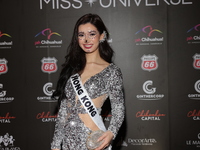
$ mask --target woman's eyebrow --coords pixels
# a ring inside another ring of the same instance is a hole
[[[88,31],[89,33],[94,32],[98,32],[94,30],[90,30]]]

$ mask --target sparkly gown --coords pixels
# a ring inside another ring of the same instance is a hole
[[[59,110],[54,133],[53,140],[51,144],[51,149],[58,149],[67,150],[88,150],[86,146],[86,140],[88,136],[92,131],[88,126],[91,124],[94,124],[78,100],[70,80],[67,80],[65,92],[66,94],[66,99],[61,102],[61,105]],[[115,64],[111,63],[111,64],[100,72],[90,78],[83,84],[90,97],[94,103],[98,111],[101,115],[101,108],[108,97],[109,97],[111,105],[111,112],[112,116],[111,119],[110,124],[107,130],[111,131],[114,135],[114,139],[115,138],[124,118],[124,100],[122,88],[122,75],[120,70]]]

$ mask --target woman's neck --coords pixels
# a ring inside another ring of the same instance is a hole
[[[100,57],[100,55],[98,51],[97,51],[90,53],[86,53],[86,63],[101,63],[105,61]]]

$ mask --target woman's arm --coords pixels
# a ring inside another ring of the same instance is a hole
[[[101,150],[110,145],[110,143],[116,136],[120,127],[121,127],[122,123],[124,119],[125,110],[124,103],[123,88],[122,90],[123,85],[122,76],[121,72],[119,68],[115,69],[117,70],[112,71],[112,75],[108,83],[109,85],[110,93],[109,91],[109,96],[111,104],[111,111],[112,115],[111,119],[110,124],[107,131],[97,140],[102,141],[104,141],[101,146],[95,149],[96,150]]]
[[[124,119],[125,111],[124,103],[123,86],[123,82],[121,70],[119,68],[115,68],[115,69],[112,73],[112,75],[109,83],[110,85],[110,91],[109,95],[111,106],[111,113],[112,115],[109,127],[108,126],[108,130],[112,132],[114,136],[113,140],[115,138],[117,134],[119,129],[121,126]]]
[[[51,144],[51,149],[54,150],[60,150],[61,148],[61,143],[64,135],[63,134],[63,130],[65,125],[66,119],[65,121],[67,113],[66,112],[66,103],[64,99],[61,103],[57,118],[55,126],[55,129],[52,143]]]

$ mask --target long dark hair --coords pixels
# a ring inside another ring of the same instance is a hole
[[[107,39],[109,38],[109,34],[107,29],[102,20],[98,15],[94,14],[87,14],[83,16],[76,22],[76,23],[71,41],[69,46],[67,49],[67,54],[65,57],[65,63],[61,66],[63,67],[60,74],[56,89],[53,94],[52,97],[54,99],[58,99],[58,103],[60,106],[61,99],[62,101],[65,97],[65,91],[64,93],[66,83],[72,74],[78,73],[82,72],[86,64],[86,60],[85,53],[81,48],[79,45],[78,40],[78,27],[83,24],[90,23],[96,27],[101,35],[104,31],[107,35],[105,41],[100,43],[99,45],[99,49],[100,57],[106,61],[106,62],[111,63],[112,61],[113,51],[109,44],[108,45]]]

